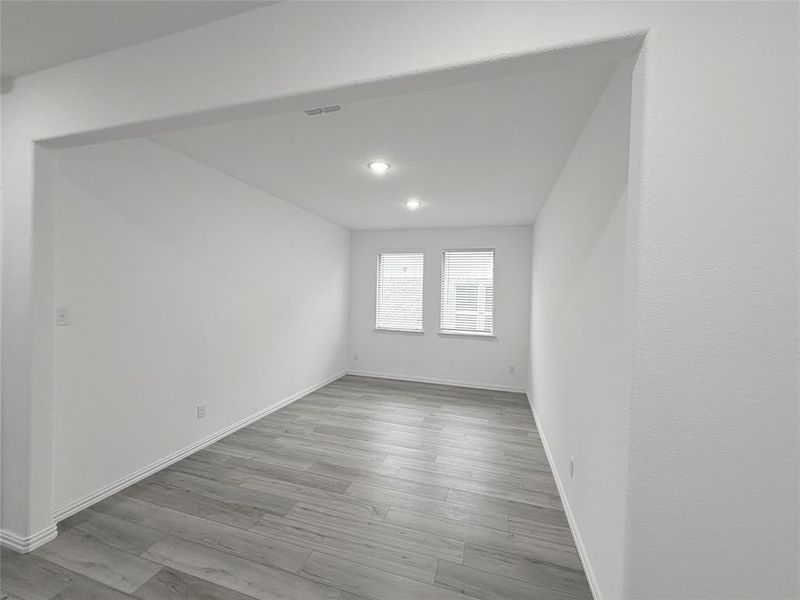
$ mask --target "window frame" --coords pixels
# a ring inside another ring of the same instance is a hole
[[[414,248],[410,249],[406,248],[400,249],[391,248],[389,249],[378,249],[376,252],[375,275],[374,312],[374,326],[373,331],[377,333],[392,333],[414,335],[420,335],[424,334],[425,314],[425,288],[426,254],[423,248]],[[420,254],[422,257],[422,280],[421,303],[421,325],[420,329],[405,329],[385,327],[380,327],[378,323],[378,292],[380,284],[379,278],[380,274],[381,256],[388,254]]]
[[[439,286],[439,335],[447,337],[459,337],[492,339],[496,339],[496,278],[497,255],[496,248],[490,247],[462,247],[460,248],[446,248],[441,250],[441,266]],[[447,253],[457,253],[460,252],[491,252],[492,256],[492,308],[491,313],[492,327],[490,332],[444,329],[442,321],[444,310],[443,293],[445,281],[445,263]]]

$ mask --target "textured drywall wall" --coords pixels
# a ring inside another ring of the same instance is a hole
[[[632,64],[626,62],[617,68],[573,149],[534,226],[531,337],[531,374],[529,397],[551,454],[553,467],[565,493],[565,507],[572,513],[592,582],[602,598],[622,598],[624,585],[625,511],[627,488],[627,415],[630,401],[629,358],[625,304],[625,237]],[[569,457],[574,457],[574,477],[569,473]]]
[[[634,161],[628,199],[636,199],[632,238],[635,293],[627,516],[627,592],[631,598],[797,598],[798,590],[798,359],[798,73],[798,4],[710,3],[693,6],[690,19],[675,6],[656,22],[635,75],[632,156]]]
[[[528,330],[529,317],[531,227],[488,227],[479,228],[424,229],[379,231],[356,231],[352,234],[349,343],[349,369],[359,372],[453,383],[523,390],[527,382]],[[494,325],[496,338],[465,337],[439,334],[442,250],[456,248],[495,248]],[[424,335],[375,331],[376,257],[379,252],[393,250],[423,250],[425,255],[423,314]]]
[[[59,510],[230,425],[343,371],[345,364],[350,232],[150,141],[140,139],[60,151],[56,198],[56,304],[69,307],[71,324],[56,328],[54,427],[54,510]],[[197,419],[196,406],[205,404],[205,418]]]

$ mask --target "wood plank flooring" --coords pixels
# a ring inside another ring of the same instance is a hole
[[[463,388],[346,376],[59,524],[58,538],[27,556],[3,550],[0,600],[253,600],[588,600],[592,599],[531,413],[524,395]]]

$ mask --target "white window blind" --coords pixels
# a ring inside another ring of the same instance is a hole
[[[443,253],[441,292],[441,313],[440,328],[443,333],[462,333],[488,335],[493,335],[493,285],[494,249],[486,250],[448,250]]]
[[[403,252],[401,253],[382,253],[378,255],[377,280],[376,328],[403,331],[423,331],[423,278],[424,260],[422,252]]]

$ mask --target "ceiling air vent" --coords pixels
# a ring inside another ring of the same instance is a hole
[[[321,107],[310,109],[304,111],[307,116],[315,116],[340,111],[342,107],[339,105],[331,105],[329,106]]]

